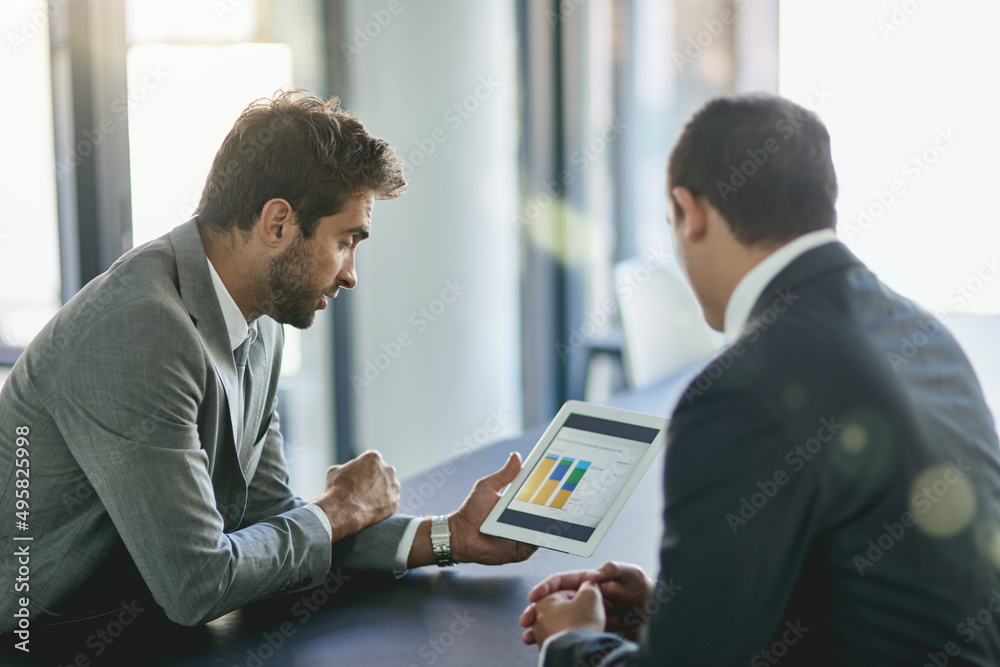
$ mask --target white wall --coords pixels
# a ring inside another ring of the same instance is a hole
[[[356,0],[347,3],[343,49],[348,65],[344,105],[375,134],[390,140],[407,163],[409,192],[399,200],[375,203],[372,237],[357,250],[359,287],[350,294],[354,343],[353,383],[359,448],[379,448],[404,478],[475,446],[520,430],[519,269],[514,215],[517,193],[517,146],[516,49],[513,4],[504,0],[476,1],[444,0],[423,4],[406,0]]]

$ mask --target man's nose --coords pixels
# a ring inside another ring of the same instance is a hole
[[[357,277],[354,263],[352,260],[350,263],[344,266],[338,275],[338,282],[339,286],[345,289],[353,289],[357,284]]]

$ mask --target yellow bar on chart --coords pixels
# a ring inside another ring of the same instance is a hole
[[[534,500],[533,504],[545,505],[556,488],[559,484],[559,480],[549,478],[542,487],[541,490]]]
[[[555,498],[551,504],[550,507],[561,509],[563,508],[566,502],[572,494],[574,490],[562,488],[556,495]]]
[[[557,455],[548,455],[539,465],[515,498],[517,501],[529,502],[531,498],[545,477],[555,464],[558,459]]]

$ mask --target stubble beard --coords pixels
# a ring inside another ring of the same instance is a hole
[[[299,238],[281,254],[271,260],[267,269],[266,283],[270,297],[268,307],[264,312],[277,321],[301,329],[309,328],[314,322],[317,303],[323,292],[309,283],[312,263],[305,240]]]

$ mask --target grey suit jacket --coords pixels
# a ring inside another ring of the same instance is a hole
[[[394,516],[332,546],[321,523],[290,490],[275,404],[283,341],[282,326],[265,316],[258,320],[259,334],[249,355],[250,380],[242,442],[235,442],[235,410],[229,409],[238,389],[236,369],[220,305],[215,294],[197,227],[193,219],[162,237],[129,252],[72,298],[35,338],[17,362],[0,393],[0,472],[0,505],[3,552],[0,569],[0,632],[11,632],[19,599],[27,596],[32,619],[47,614],[61,617],[97,612],[147,588],[171,620],[188,625],[201,624],[254,600],[322,583],[331,565],[389,572],[408,517]],[[28,531],[15,529],[15,428],[28,426],[30,514]],[[11,545],[30,544],[30,589],[14,589],[18,562]],[[12,533],[34,537],[31,542],[12,542]]]

